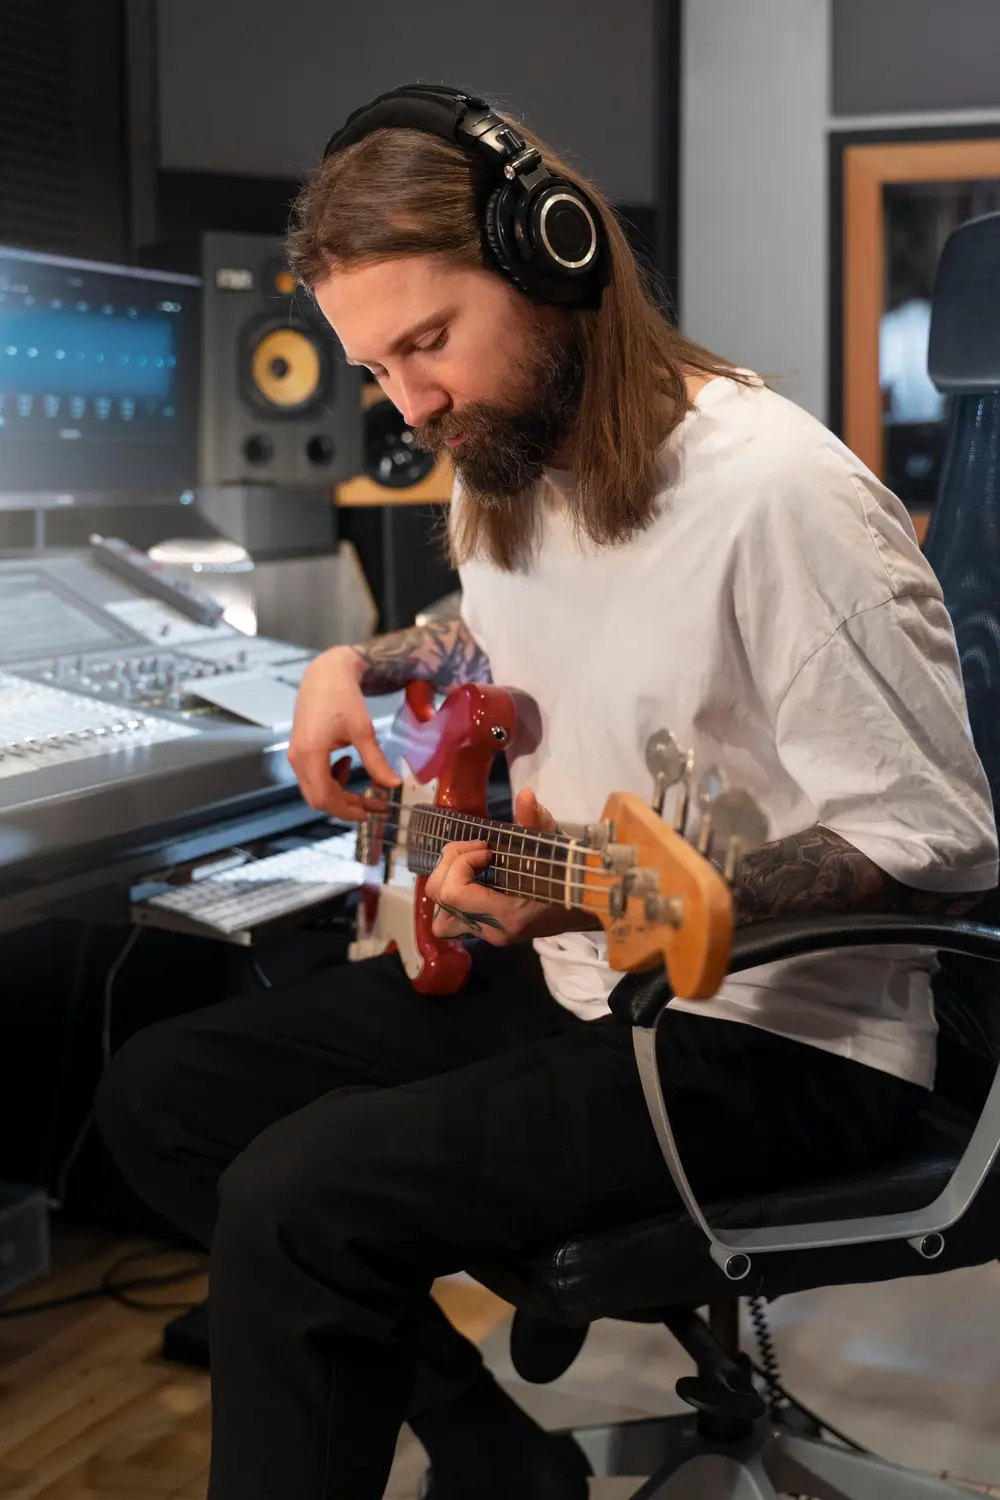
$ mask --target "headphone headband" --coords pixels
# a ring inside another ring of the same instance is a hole
[[[609,278],[609,259],[603,225],[597,206],[576,186],[548,172],[537,149],[528,146],[516,128],[501,117],[482,95],[446,86],[415,83],[387,91],[355,111],[329,139],[323,153],[324,161],[381,128],[410,128],[432,134],[461,147],[489,165],[498,180],[486,206],[482,226],[485,257],[523,292],[539,301],[596,308]]]

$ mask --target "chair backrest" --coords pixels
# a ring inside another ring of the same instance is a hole
[[[989,780],[996,808],[1000,809],[1000,212],[967,222],[951,235],[943,251],[935,286],[928,362],[931,379],[951,401],[951,433],[940,486],[923,550],[940,580],[958,641],[973,736]]]
[[[936,387],[950,398],[951,422],[949,445],[924,550],[939,579],[956,633],[973,736],[987,775],[996,809],[1000,812],[1000,212],[964,223],[950,236],[943,251],[934,290],[928,368]],[[949,1095],[966,1094],[976,1076],[976,1091],[990,1083],[1000,1049],[1000,989],[995,965],[944,955],[935,988],[941,1036],[939,1050],[939,1086]],[[992,892],[976,915],[995,922],[1000,918],[1000,895]],[[983,1066],[966,1071],[965,1046],[973,1048]]]

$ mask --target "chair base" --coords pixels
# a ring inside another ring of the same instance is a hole
[[[735,1443],[718,1442],[700,1434],[697,1417],[683,1415],[573,1430],[572,1435],[588,1459],[595,1475],[650,1475],[632,1500],[778,1500],[778,1496],[808,1496],[812,1500],[969,1500],[968,1490],[920,1473],[810,1437],[803,1437],[765,1418],[756,1424],[751,1438]]]

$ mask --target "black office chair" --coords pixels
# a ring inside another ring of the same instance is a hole
[[[634,1500],[775,1500],[779,1493],[843,1500],[908,1500],[966,1496],[968,1491],[826,1441],[794,1419],[794,1409],[767,1413],[738,1347],[738,1299],[932,1273],[993,1260],[1000,1252],[1000,972],[1000,927],[981,922],[878,915],[767,923],[738,931],[730,964],[733,972],[798,954],[855,945],[908,943],[941,950],[938,1001],[941,1035],[938,1082],[907,1151],[892,1167],[701,1207],[695,1201],[678,1158],[654,1063],[656,1027],[671,996],[663,976],[626,977],[612,993],[613,1010],[632,1030],[649,1112],[684,1208],[471,1270],[475,1276],[516,1306],[511,1355],[526,1378],[553,1379],[573,1361],[591,1320],[608,1317],[665,1324],[691,1355],[699,1372],[676,1387],[695,1414],[579,1430],[575,1435],[597,1474],[651,1475]],[[938,386],[954,395],[954,431],[927,544],[955,623],[976,740],[1000,807],[1000,213],[961,226],[946,245],[936,289],[929,368]],[[707,1323],[695,1310],[709,1307]]]

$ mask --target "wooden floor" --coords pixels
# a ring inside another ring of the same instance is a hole
[[[163,1323],[173,1313],[136,1311],[106,1299],[0,1322],[0,1497],[4,1500],[205,1500],[209,1455],[209,1380],[206,1374],[165,1363],[158,1357]],[[33,1284],[5,1307],[67,1294],[93,1285],[121,1254],[142,1247],[79,1233],[63,1238],[54,1251],[55,1268],[51,1277]],[[510,1310],[482,1288],[460,1282],[442,1282],[434,1292],[454,1322],[477,1341],[485,1337]],[[192,1303],[204,1298],[207,1278],[202,1270],[169,1289],[134,1294],[146,1300]],[[135,1267],[144,1274],[193,1267],[196,1257],[174,1254]]]
[[[205,1500],[209,1455],[209,1381],[206,1374],[166,1364],[158,1357],[163,1323],[173,1313],[132,1310],[106,1299],[0,1322],[0,1500]],[[64,1295],[93,1286],[120,1255],[140,1247],[77,1232],[58,1241],[53,1273],[5,1306]],[[440,1282],[434,1292],[456,1325],[477,1341],[485,1339],[509,1313],[507,1306],[482,1288],[460,1281]],[[151,1301],[193,1303],[205,1297],[205,1272],[199,1268],[184,1281],[162,1291],[135,1294]],[[195,1257],[174,1254],[142,1262],[143,1273],[194,1268]],[[593,1482],[595,1500],[615,1481]],[[969,1485],[978,1493],[1000,1496],[1000,1490]]]

